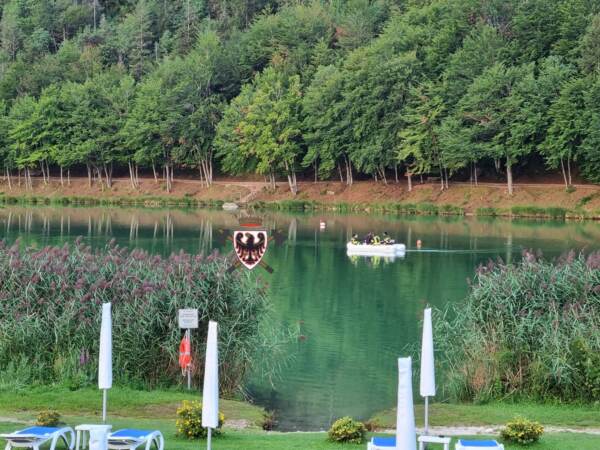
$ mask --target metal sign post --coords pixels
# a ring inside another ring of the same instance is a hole
[[[178,312],[178,318],[179,328],[187,330],[185,332],[190,345],[190,353],[191,351],[191,330],[198,328],[198,309],[180,309]],[[191,388],[191,362],[187,369],[187,385],[189,391]]]

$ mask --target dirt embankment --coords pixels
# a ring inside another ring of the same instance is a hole
[[[5,181],[0,181],[0,190],[4,195],[19,197],[33,196],[54,198],[63,197],[123,198],[142,197],[152,197],[193,198],[199,200],[216,200],[246,203],[255,201],[274,202],[287,200],[312,201],[324,204],[373,204],[400,203],[448,205],[459,207],[467,214],[474,213],[481,208],[509,209],[516,206],[546,208],[552,207],[583,211],[592,216],[600,216],[600,185],[578,185],[568,191],[560,184],[516,184],[514,196],[509,196],[505,185],[489,183],[474,186],[467,183],[451,183],[449,190],[441,191],[438,184],[416,184],[410,193],[405,184],[365,182],[356,182],[351,187],[337,182],[304,182],[299,185],[299,193],[293,197],[285,183],[279,183],[273,192],[266,183],[255,181],[217,180],[210,188],[195,180],[185,179],[174,180],[172,193],[167,193],[164,184],[150,179],[142,179],[138,189],[132,189],[128,179],[116,179],[111,188],[95,183],[90,188],[86,178],[71,179],[70,184],[61,185],[57,179],[45,184],[40,180],[35,180],[32,192],[14,182],[11,191]]]

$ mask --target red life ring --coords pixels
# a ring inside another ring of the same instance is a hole
[[[190,366],[192,361],[191,356],[191,343],[189,338],[186,334],[183,338],[180,344],[179,351],[179,364],[182,370],[186,370]]]

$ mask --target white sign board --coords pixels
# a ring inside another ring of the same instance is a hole
[[[178,316],[179,327],[183,329],[198,329],[198,309],[180,309]]]

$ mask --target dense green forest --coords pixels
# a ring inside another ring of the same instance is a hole
[[[575,170],[591,181],[600,182],[600,2],[593,0],[313,0],[0,0],[0,159],[9,187],[18,172],[30,188],[32,172],[47,182],[51,174],[64,180],[71,169],[88,172],[89,180],[111,186],[113,169],[129,173],[132,187],[138,186],[140,169],[163,181],[170,191],[174,169],[194,170],[205,184],[211,184],[214,171],[231,174],[258,173],[272,182],[286,176],[293,193],[297,191],[296,175],[323,179],[336,178],[350,185],[355,177],[370,177],[385,183],[406,176],[425,174],[438,178],[443,190],[452,176],[476,182],[482,174],[505,178],[511,194],[513,173],[532,174],[546,169],[560,172],[567,187]]]

